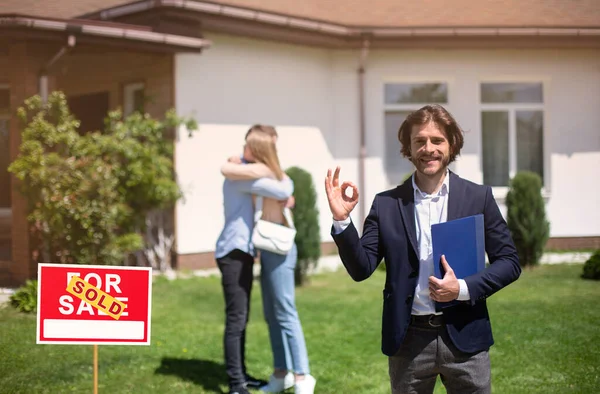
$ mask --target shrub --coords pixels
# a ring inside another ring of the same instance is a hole
[[[295,281],[297,285],[303,285],[307,280],[307,273],[311,266],[315,267],[321,254],[320,239],[319,212],[317,206],[317,195],[311,174],[301,168],[295,167],[291,167],[286,172],[294,183],[294,189],[295,205],[292,210],[297,231],[296,238],[296,243],[298,251],[298,260],[295,272]]]
[[[542,186],[541,178],[533,172],[524,171],[519,173],[511,180],[510,189],[506,197],[507,213],[507,223],[517,249],[521,266],[533,266],[538,264],[543,252],[549,236],[549,223],[546,218],[545,205],[541,192]]]
[[[27,280],[25,284],[21,287],[13,294],[10,296],[9,301],[11,305],[21,312],[28,313],[33,313],[37,312],[37,300],[38,284],[37,280]]]
[[[600,280],[600,249],[597,249],[592,255],[585,263],[583,267],[583,271],[582,278],[596,280]]]
[[[19,155],[8,169],[19,179],[20,190],[29,204],[29,220],[40,243],[41,260],[64,263],[121,265],[126,254],[142,248],[147,215],[151,212],[173,206],[181,194],[174,177],[172,150],[172,141],[167,137],[172,129],[185,122],[169,110],[162,122],[137,112],[124,119],[120,111],[112,111],[107,116],[104,130],[80,135],[78,122],[70,112],[65,95],[61,92],[53,92],[44,104],[38,95],[28,99],[18,113],[24,125]],[[188,128],[196,128],[194,121],[187,121]]]

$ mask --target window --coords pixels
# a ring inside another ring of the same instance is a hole
[[[79,132],[82,134],[89,132],[100,131],[104,131],[104,121],[108,114],[110,99],[110,93],[106,91],[69,97],[69,106],[73,114],[80,122]]]
[[[142,113],[144,112],[145,96],[145,87],[144,83],[133,83],[125,85],[123,95],[124,99],[123,108],[123,115],[127,116],[137,111]]]
[[[10,163],[10,91],[7,85],[0,85],[0,209],[5,208],[11,208],[11,190],[10,175],[7,169]]]
[[[428,104],[448,104],[448,89],[446,83],[389,83],[384,85],[385,131],[385,135],[384,139],[385,151],[384,164],[389,181],[393,184],[400,184],[408,174],[413,172],[414,168],[411,162],[400,153],[401,146],[397,137],[398,130],[408,114]]]
[[[543,83],[481,83],[481,94],[482,156],[483,178],[484,184],[495,187],[507,187],[511,178],[519,171],[527,170],[537,173],[544,181],[544,164]]]

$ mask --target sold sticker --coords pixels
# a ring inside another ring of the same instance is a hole
[[[66,289],[66,291],[83,301],[87,303],[116,320],[118,320],[125,309],[127,305],[113,297],[107,293],[89,283],[77,276],[73,276],[70,281]]]

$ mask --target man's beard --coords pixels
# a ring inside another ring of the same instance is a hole
[[[426,167],[422,164],[421,160],[425,158],[428,158],[441,161],[440,162],[440,169],[434,173],[437,174],[446,170],[450,163],[450,157],[445,155],[430,157],[431,156],[420,155],[416,160],[412,158],[410,158],[411,161],[417,170],[419,170],[420,166],[424,170]]]

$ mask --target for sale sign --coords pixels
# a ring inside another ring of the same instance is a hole
[[[36,343],[41,344],[93,344],[116,345],[150,345],[151,294],[152,280],[151,267],[128,267],[54,264],[38,264],[38,295],[37,334]]]

